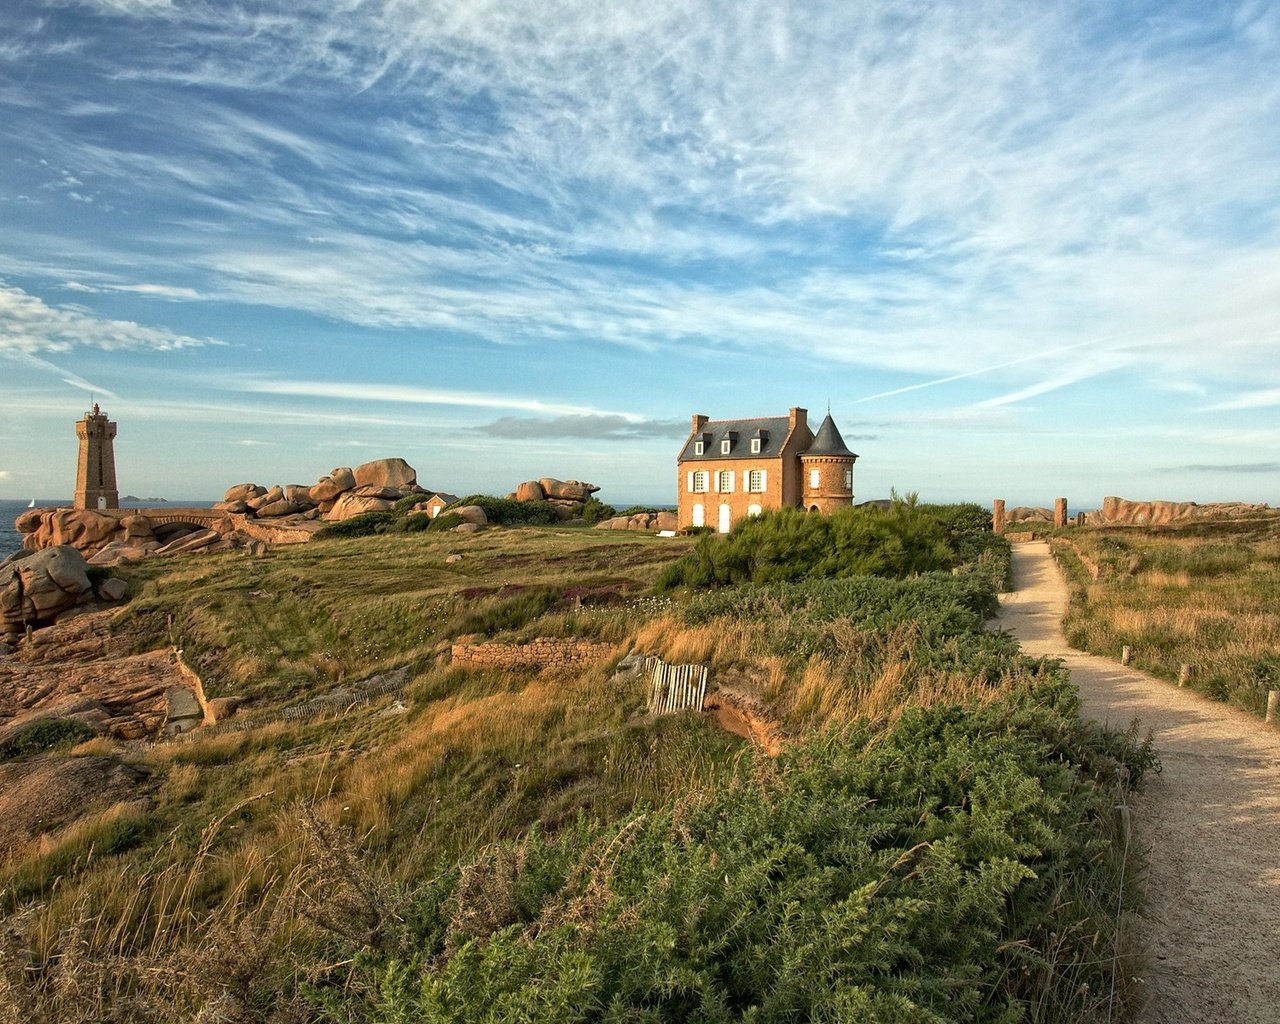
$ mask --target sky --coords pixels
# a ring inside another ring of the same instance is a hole
[[[233,483],[310,483],[337,466],[403,456],[429,489],[502,494],[532,476],[591,480],[611,503],[675,502],[676,460],[694,412],[724,418],[830,411],[854,452],[858,501],[914,491],[923,499],[1096,507],[1103,498],[1280,501],[1280,5],[1262,2],[759,0],[379,0],[7,0],[0,8],[0,498],[67,497],[75,487],[76,422],[95,399],[117,424],[116,459],[122,493],[215,500]]]

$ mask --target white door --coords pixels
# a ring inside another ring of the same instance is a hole
[[[695,503],[693,506],[693,518],[692,525],[698,527],[705,526],[705,511],[703,503]]]
[[[726,533],[730,531],[731,525],[731,512],[729,504],[721,504],[719,508],[719,532]]]

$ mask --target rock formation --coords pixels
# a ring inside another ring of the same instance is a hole
[[[595,525],[597,529],[647,532],[676,531],[678,527],[678,518],[676,512],[647,512],[626,516],[618,516],[603,521]]]
[[[15,524],[28,551],[69,545],[86,555],[91,565],[116,565],[155,556],[202,551],[213,552],[239,549],[259,553],[269,544],[307,541],[325,522],[337,522],[366,512],[390,510],[398,500],[408,495],[429,493],[417,484],[416,471],[402,458],[390,458],[371,461],[355,468],[337,467],[310,486],[298,483],[268,486],[246,481],[231,486],[213,509],[192,509],[187,522],[181,522],[183,510],[167,506],[159,517],[149,514],[157,510],[103,511],[88,509],[33,509],[18,517]]]
[[[1167,525],[1171,523],[1241,517],[1268,510],[1269,505],[1234,502],[1198,504],[1194,502],[1154,501],[1133,501],[1113,496],[1104,497],[1102,509],[1086,514],[1086,524],[1098,526],[1131,525]]]
[[[0,659],[0,742],[4,742],[41,718],[66,718],[80,721],[97,733],[121,739],[137,739],[160,734],[169,716],[172,687],[190,689],[197,703],[204,702],[197,681],[176,652],[167,649],[134,654],[133,636],[110,629],[114,611],[98,611],[74,617],[33,633],[13,654]]]
[[[547,501],[554,507],[560,520],[565,521],[581,517],[582,505],[601,488],[595,484],[574,480],[563,481],[555,478],[546,477],[522,482],[507,497],[511,500],[524,502]]]
[[[75,548],[64,545],[50,548],[11,560],[0,566],[0,632],[12,635],[23,633],[28,625],[34,628],[49,624],[65,613],[93,600],[93,588],[87,574],[88,566],[82,554]]]

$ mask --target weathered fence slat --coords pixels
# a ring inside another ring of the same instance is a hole
[[[701,710],[705,698],[708,676],[708,666],[695,664],[669,665],[650,655],[643,662],[645,676],[648,680],[648,706],[651,714],[670,714],[685,710]]]

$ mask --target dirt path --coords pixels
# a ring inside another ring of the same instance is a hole
[[[1149,849],[1147,925],[1150,963],[1145,983],[1149,1001],[1143,1021],[1153,1024],[1276,1024],[1280,1019],[1280,732],[1245,714],[1115,662],[1068,649],[1060,626],[1068,591],[1045,543],[1014,545],[1014,592],[1004,597],[998,625],[1016,635],[1029,654],[1062,657],[1082,695],[1086,715],[1122,727],[1136,717],[1154,732],[1164,771],[1149,779],[1134,805],[1137,839]]]

